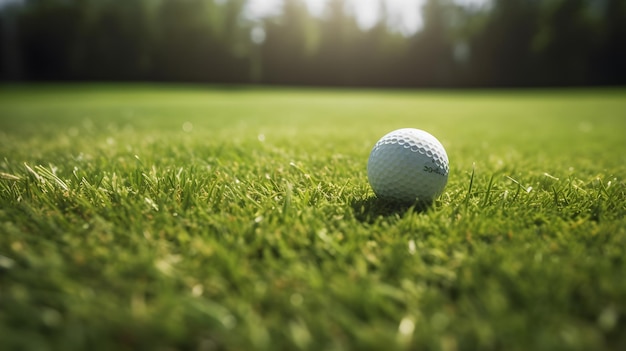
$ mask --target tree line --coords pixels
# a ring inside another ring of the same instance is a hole
[[[246,0],[25,0],[0,8],[0,79],[34,81],[59,80],[168,81],[247,84],[278,84],[344,86],[462,87],[613,85],[626,84],[626,0],[491,0],[487,6],[464,6],[452,0],[427,0],[421,9],[423,27],[412,36],[394,31],[382,0],[380,5],[382,16],[374,26],[364,31],[346,8],[346,0],[329,0],[323,16],[311,15],[302,0],[283,0],[280,13],[261,20],[253,20],[245,16]]]

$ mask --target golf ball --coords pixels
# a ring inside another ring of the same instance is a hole
[[[370,154],[367,166],[368,180],[376,195],[380,198],[397,202],[410,203],[430,203],[442,193],[447,182],[449,170],[449,161],[443,145],[432,135],[422,130],[410,128],[405,128],[393,131],[383,136],[374,146]]]

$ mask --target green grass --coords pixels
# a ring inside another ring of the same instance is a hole
[[[0,350],[446,350],[626,350],[626,90],[430,91],[398,91],[224,88],[151,86],[80,85],[74,86],[3,86],[0,93]],[[444,195],[426,210],[399,207],[377,201],[367,182],[366,165],[371,146],[384,134],[399,127],[419,127],[437,136],[447,149],[452,171]]]

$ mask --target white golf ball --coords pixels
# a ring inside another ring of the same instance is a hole
[[[397,202],[410,203],[430,203],[442,193],[447,182],[449,170],[449,161],[443,145],[432,135],[422,130],[409,128],[392,131],[381,138],[374,146],[369,157],[367,168],[368,179],[376,195],[380,198]]]

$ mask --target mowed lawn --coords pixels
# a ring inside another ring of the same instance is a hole
[[[0,350],[615,350],[626,348],[626,89],[459,91],[344,90],[142,85],[39,85],[0,87]],[[451,171],[445,193],[428,209],[402,207],[376,200],[366,177],[367,158],[374,143],[387,132],[402,127],[422,128],[436,136],[447,149]]]

